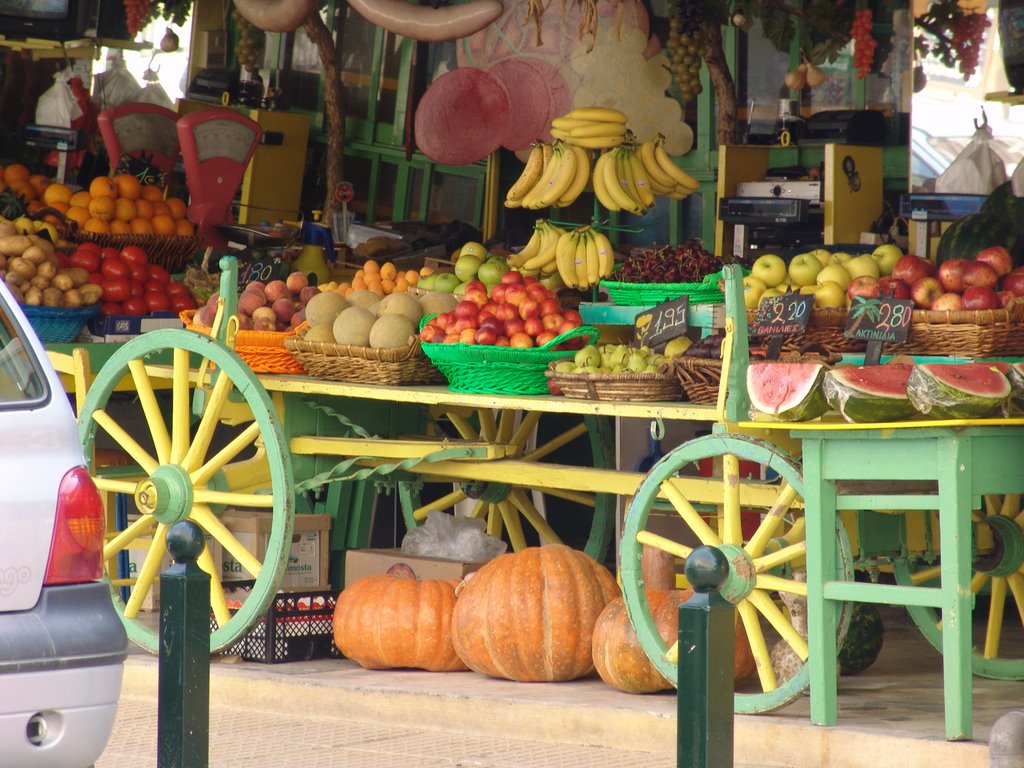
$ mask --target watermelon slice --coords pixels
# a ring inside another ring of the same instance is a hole
[[[950,364],[931,363],[915,366],[908,381],[907,390],[909,398],[920,413],[940,419],[959,419],[982,418],[994,415],[1007,404],[1011,391],[1011,386],[1006,374],[996,364],[980,363]]]
[[[1011,399],[1013,403],[1019,407],[1024,408],[1024,363],[1014,363],[1009,367],[1008,376],[1011,386]]]
[[[905,364],[887,364],[859,367],[843,367],[828,371],[822,385],[827,401],[832,408],[840,412],[848,422],[879,422],[900,420],[914,415],[918,412],[907,396],[907,382],[914,366]]]
[[[828,410],[828,404],[822,391],[821,385],[827,367],[820,363],[797,363],[762,362],[749,365],[747,372],[747,388],[752,407],[758,412],[770,415],[782,421],[799,421],[817,418]]]

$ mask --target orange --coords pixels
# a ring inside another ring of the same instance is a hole
[[[117,186],[111,177],[103,176],[96,176],[90,184],[89,190],[91,197],[101,197],[116,198],[118,190]]]
[[[106,234],[110,232],[110,227],[107,221],[105,221],[95,218],[89,218],[82,227],[87,232]]]
[[[68,202],[72,206],[77,206],[87,208],[92,196],[85,190],[80,190],[72,194]]]
[[[376,274],[380,273],[380,268],[378,263],[372,259],[368,259],[363,266],[364,271],[367,275]]]
[[[50,208],[51,208],[65,215],[71,206],[67,202],[55,201],[48,204]]]
[[[28,181],[14,181],[8,187],[16,194],[27,201],[35,200],[38,196],[35,187]]]
[[[136,177],[130,174],[125,173],[113,176],[113,180],[117,188],[117,193],[118,197],[125,198],[132,201],[136,200],[141,196],[142,190],[141,184]]]
[[[88,210],[92,217],[108,222],[114,218],[115,214],[115,200],[110,197],[105,197],[99,196],[92,199],[89,203]]]
[[[365,281],[363,275],[356,275],[353,279],[351,284],[352,290],[365,290],[367,286]]]
[[[153,216],[162,215],[172,216],[170,210],[166,203],[163,200],[151,201],[151,203],[153,210]]]
[[[154,214],[153,206],[151,202],[142,198],[135,201],[137,216],[139,218],[148,220],[151,219]]]
[[[397,269],[392,262],[385,262],[380,268],[380,273],[382,280],[387,280],[394,281],[397,275]]]
[[[172,217],[167,214],[159,214],[152,217],[151,222],[154,234],[166,236],[176,234],[176,226]]]
[[[40,200],[30,200],[26,206],[26,212],[30,214],[36,213],[44,207],[44,203]]]
[[[384,294],[389,294],[393,292],[395,288],[395,282],[390,279],[383,279],[380,284]]]
[[[405,272],[404,277],[405,281],[410,285],[415,285],[418,283],[420,275],[416,270],[410,269]]]
[[[47,205],[53,206],[56,202],[68,204],[73,194],[71,189],[67,185],[57,182],[47,185],[41,197]]]
[[[81,227],[91,218],[89,211],[86,207],[71,205],[65,213],[67,219],[76,223]]]
[[[164,190],[158,186],[152,185],[144,185],[141,189],[141,198],[147,200],[151,201],[164,200]]]
[[[130,199],[120,197],[114,200],[114,218],[123,222],[128,222],[137,217],[137,211],[135,203]]]
[[[192,223],[187,219],[175,219],[176,234],[179,236],[190,237],[194,235],[194,229]]]
[[[153,227],[148,219],[140,218],[135,218],[129,223],[131,231],[134,234],[153,235]]]
[[[34,174],[30,176],[29,181],[36,190],[37,196],[41,198],[44,191],[54,180],[44,174]]]
[[[172,217],[176,219],[185,219],[187,212],[187,207],[184,201],[176,197],[169,197],[164,201],[167,206]]]
[[[122,220],[114,219],[109,224],[111,234],[132,234],[131,228],[128,222]]]
[[[29,170],[25,165],[18,163],[14,163],[3,168],[3,177],[5,182],[9,185],[16,181],[23,181],[27,182],[30,178],[31,174]]]

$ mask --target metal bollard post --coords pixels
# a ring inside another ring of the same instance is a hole
[[[210,633],[209,604],[210,576],[197,565],[196,560],[203,551],[206,539],[199,526],[187,520],[175,524],[167,534],[167,547],[175,562],[160,577],[159,669],[158,688],[158,768],[207,768],[209,760],[209,637]]]
[[[735,634],[733,605],[720,596],[718,589],[727,579],[729,568],[726,556],[715,547],[703,546],[695,549],[686,561],[685,574],[694,591],[693,595],[679,606],[677,721],[677,768],[730,768],[733,764],[734,656]]]

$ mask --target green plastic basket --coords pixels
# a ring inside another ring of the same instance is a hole
[[[88,319],[99,312],[99,305],[93,305],[77,308],[61,308],[30,305],[20,305],[23,311],[40,340],[47,343],[69,343],[76,340]]]
[[[610,300],[616,304],[628,306],[647,306],[678,298],[684,295],[689,296],[689,305],[724,302],[724,295],[718,287],[718,282],[722,275],[720,271],[708,275],[700,282],[662,283],[632,283],[609,279],[601,280],[599,286],[607,292]]]
[[[559,335],[540,348],[516,348],[490,345],[421,343],[423,352],[448,381],[450,390],[456,392],[491,394],[516,394],[521,395],[544,394],[548,392],[546,371],[550,362],[574,356],[576,349],[554,349],[559,345],[576,338],[583,338],[588,343],[596,343],[599,337],[599,329],[584,325]]]

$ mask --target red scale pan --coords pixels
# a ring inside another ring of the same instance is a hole
[[[424,94],[416,110],[414,126],[416,145],[422,153],[436,163],[452,165],[465,165],[484,159],[502,145],[510,118],[510,97],[500,80],[485,70],[471,67],[462,67],[446,73],[435,80]]]

